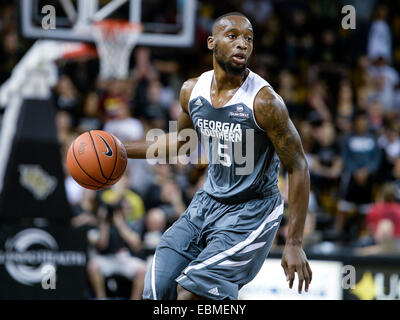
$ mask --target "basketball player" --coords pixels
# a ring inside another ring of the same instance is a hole
[[[282,258],[282,265],[291,289],[297,271],[299,282],[297,291],[302,292],[304,282],[306,292],[313,276],[302,246],[302,238],[309,197],[309,176],[307,164],[299,136],[289,117],[284,103],[267,82],[247,68],[253,48],[253,31],[251,23],[243,14],[234,12],[222,16],[215,21],[211,35],[207,41],[208,48],[213,52],[213,70],[203,73],[200,77],[186,81],[181,88],[180,99],[182,110],[178,120],[178,133],[185,128],[194,128],[200,138],[205,131],[201,130],[207,124],[216,131],[239,126],[244,144],[252,143],[254,150],[254,170],[248,175],[237,175],[235,170],[237,166],[232,159],[232,154],[219,152],[228,150],[227,135],[222,134],[209,144],[209,155],[222,157],[220,163],[210,163],[203,187],[196,193],[187,209],[173,226],[165,232],[156,251],[153,262],[146,275],[143,299],[173,299],[184,300],[207,299],[238,299],[238,290],[254,278],[260,269],[271,247],[283,214],[283,202],[277,184],[280,161],[286,167],[289,177],[289,204],[290,216],[288,235]],[[130,158],[145,158],[150,142],[126,142],[125,147]],[[158,151],[166,150],[162,156],[168,157],[168,149],[173,143],[179,148],[186,141],[177,141],[168,133],[165,146]],[[245,130],[254,129],[254,141],[246,141]],[[213,154],[214,150],[220,150],[217,155]]]

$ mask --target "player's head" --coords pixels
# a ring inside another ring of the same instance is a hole
[[[208,37],[208,48],[213,51],[214,57],[219,66],[229,74],[237,75],[246,70],[253,48],[253,29],[251,24],[247,17],[238,12],[232,12],[221,16],[215,20],[212,30],[212,35]]]

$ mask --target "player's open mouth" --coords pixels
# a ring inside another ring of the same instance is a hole
[[[232,56],[232,57],[234,61],[235,62],[239,64],[244,64],[246,60],[246,56],[243,54],[236,54]]]

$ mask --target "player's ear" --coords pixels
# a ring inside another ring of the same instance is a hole
[[[209,50],[213,50],[215,45],[215,38],[213,36],[209,36],[207,39],[207,46]]]

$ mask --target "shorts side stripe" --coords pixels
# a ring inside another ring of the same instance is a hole
[[[277,222],[275,223],[269,228],[262,233],[258,238],[261,238],[263,236],[269,231],[275,227],[279,225],[279,223]]]
[[[238,253],[241,254],[249,252],[256,250],[261,247],[265,245],[266,243],[266,241],[262,241],[264,242],[260,242],[252,244],[248,246]]]
[[[151,282],[152,286],[153,298],[155,300],[157,300],[156,290],[155,283],[155,270],[156,258],[156,254],[155,252],[152,265]]]
[[[248,259],[250,260],[240,261],[238,261],[226,260],[218,264],[218,265],[225,266],[240,266],[248,264],[252,259]]]
[[[177,283],[178,282],[184,279],[185,277],[186,279],[186,275],[183,275],[176,279]]]

